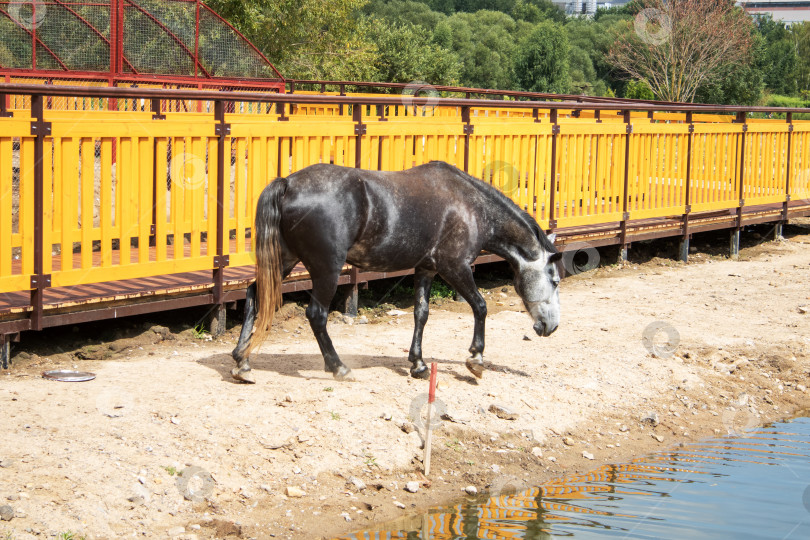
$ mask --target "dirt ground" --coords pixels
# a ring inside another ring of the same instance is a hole
[[[345,363],[352,368],[357,381],[340,384],[322,371],[322,359],[299,305],[285,305],[275,332],[252,362],[257,385],[237,385],[229,375],[238,326],[214,341],[193,330],[175,332],[155,324],[87,326],[30,336],[15,351],[13,369],[0,375],[0,505],[10,505],[14,518],[0,522],[0,538],[295,538],[332,538],[463,496],[465,486],[494,490],[514,482],[537,483],[705,437],[732,434],[810,408],[810,225],[791,226],[786,241],[766,241],[767,228],[745,234],[750,245],[735,262],[703,245],[687,265],[651,252],[640,263],[606,266],[562,281],[562,324],[554,336],[538,339],[512,287],[500,284],[486,290],[490,311],[487,323],[486,374],[477,382],[463,366],[472,333],[472,316],[466,304],[447,299],[435,303],[424,335],[425,358],[439,364],[439,407],[430,478],[422,476],[420,425],[428,382],[407,377],[407,353],[412,331],[412,308],[400,305],[404,315],[367,311],[368,324],[332,316],[329,331]],[[92,382],[62,383],[42,379],[41,372],[51,369],[81,369],[98,375]],[[404,489],[412,481],[419,482],[416,494]],[[489,410],[492,405],[503,406],[502,418]]]

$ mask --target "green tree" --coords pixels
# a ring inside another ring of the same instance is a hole
[[[459,69],[458,57],[451,51],[445,50],[433,42],[431,32],[421,27],[410,24],[399,24],[372,18],[367,25],[368,36],[377,45],[377,56],[374,64],[376,80],[384,82],[402,82],[423,81],[431,84],[444,85],[454,85],[458,83]]]
[[[725,65],[715,78],[702,84],[697,91],[695,101],[703,103],[710,103],[734,105],[755,105],[761,101],[765,87],[763,64],[765,60],[765,39],[759,34],[752,30],[752,43],[750,51],[750,61],[734,64]]]
[[[566,16],[563,10],[552,2],[548,0],[516,0],[509,14],[516,20],[524,20],[528,22],[536,23],[545,20],[552,20],[561,24],[566,21]]]
[[[765,84],[769,90],[775,93],[785,95],[795,95],[798,89],[797,84],[797,73],[799,61],[795,39],[786,25],[781,21],[776,21],[769,15],[756,17],[755,22],[757,30],[764,40],[762,56],[758,65],[762,71]]]
[[[421,26],[431,31],[435,29],[438,24],[448,18],[445,14],[433,10],[424,2],[409,0],[372,0],[368,5],[364,7],[363,12],[368,15],[387,20],[394,23],[409,23],[415,25]]]
[[[649,10],[645,14],[654,13],[654,17],[640,17],[617,39],[608,57],[611,63],[630,78],[647,81],[659,99],[670,101],[693,101],[699,88],[717,81],[730,66],[750,63],[750,53],[753,40],[751,18],[731,0],[641,0],[640,4]]]
[[[594,87],[597,83],[597,79],[596,72],[590,57],[587,51],[577,46],[570,46],[569,53],[569,70],[571,82],[570,87],[573,92],[589,95],[597,95]],[[604,82],[601,89],[604,93]]]
[[[568,21],[565,28],[571,48],[570,63],[572,82],[572,88],[585,87],[585,94],[598,95],[607,95],[609,88],[615,90],[622,90],[627,82],[623,79],[618,79],[615,70],[606,60],[606,56],[620,32],[625,26],[626,17],[612,15],[604,16],[597,21],[585,18],[574,18]]]
[[[520,43],[515,58],[515,70],[518,83],[523,90],[537,92],[567,93],[570,89],[569,60],[569,44],[565,31],[556,24],[547,21],[540,24],[525,38]]]
[[[425,0],[426,4],[433,10],[450,15],[460,12],[473,13],[480,11],[498,11],[510,15],[513,19],[526,21],[535,23],[543,20],[550,19],[563,23],[566,17],[562,9],[550,0]]]
[[[513,60],[517,42],[531,30],[532,25],[525,22],[517,22],[505,13],[492,11],[479,11],[474,14],[468,13],[456,13],[447,19],[451,37],[452,49],[458,56],[462,66],[460,78],[463,85],[474,87],[500,89],[512,89],[516,86],[513,68]]]
[[[655,99],[654,93],[646,81],[640,80],[633,80],[628,82],[626,90],[625,97],[632,99],[651,100]]]
[[[262,20],[263,10],[271,4],[272,0],[204,0],[207,5],[233,25],[250,39],[254,37],[258,27],[258,23]]]
[[[798,59],[797,66],[797,84],[798,90],[806,99],[810,99],[810,22],[804,22],[800,24],[794,24],[791,28],[791,33],[796,44],[797,54]]]
[[[363,34],[360,11],[369,0],[250,0],[246,2],[238,2],[231,0],[209,0],[209,5],[234,23],[276,66],[286,77],[310,79],[343,79],[366,80],[372,77],[376,48]]]

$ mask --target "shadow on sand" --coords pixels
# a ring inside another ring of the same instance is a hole
[[[251,356],[251,367],[253,371],[265,371],[287,376],[303,378],[322,378],[326,381],[335,381],[330,373],[323,371],[323,359],[321,355],[301,354],[259,354]],[[402,377],[409,377],[410,364],[405,356],[395,357],[364,355],[349,355],[343,358],[344,363],[358,376],[365,368],[383,367]],[[219,373],[223,381],[234,384],[242,384],[231,377],[231,369],[236,365],[230,354],[222,353],[199,359],[197,363]],[[485,367],[491,377],[501,372],[523,377],[530,377],[528,373],[508,367],[486,362]],[[449,373],[457,380],[477,385],[479,381],[465,372],[458,374],[455,370]],[[437,362],[441,365],[464,366],[465,361],[457,361],[426,358],[425,363]],[[313,372],[318,372],[323,375],[313,375]]]

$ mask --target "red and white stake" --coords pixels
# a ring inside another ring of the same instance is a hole
[[[427,412],[426,428],[425,449],[424,463],[426,476],[430,475],[430,464],[431,454],[432,434],[431,423],[433,404],[435,401],[435,396],[437,380],[437,363],[431,363],[431,371],[429,385],[428,407]]]

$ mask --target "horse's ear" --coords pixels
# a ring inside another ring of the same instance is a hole
[[[553,233],[547,236],[547,237],[550,243],[554,244],[557,236],[556,233]]]

